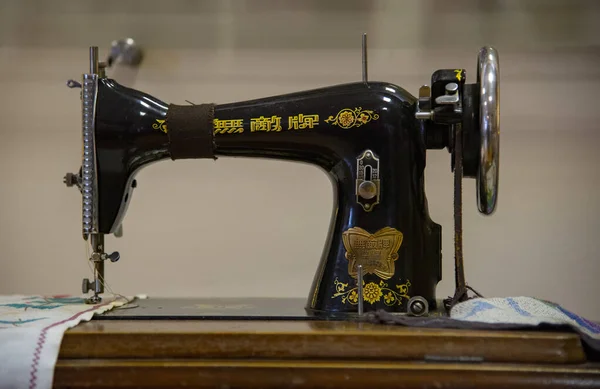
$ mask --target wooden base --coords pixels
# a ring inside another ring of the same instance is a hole
[[[248,321],[91,321],[70,330],[65,334],[56,367],[54,384],[56,388],[97,387],[160,387],[293,388],[436,387],[460,388],[473,387],[600,387],[600,365],[587,363],[579,338],[575,334],[530,332],[510,332],[422,329],[348,322]]]

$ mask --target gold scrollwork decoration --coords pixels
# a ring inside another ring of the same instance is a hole
[[[165,125],[166,120],[158,119],[156,119],[156,123],[152,124],[152,128],[155,129],[157,129],[165,133],[169,132],[168,131],[166,123]]]
[[[462,74],[463,70],[461,69],[457,69],[453,71],[456,73],[456,79],[459,81],[461,81],[462,77]]]
[[[397,285],[395,289],[389,287],[385,281],[365,283],[363,280],[363,301],[364,301],[372,305],[383,300],[384,304],[388,306],[401,305],[404,299],[409,300],[410,298],[408,291],[411,284],[408,279],[405,284]],[[331,298],[341,298],[342,303],[345,304],[357,305],[359,297],[358,292],[358,287],[348,289],[348,283],[343,283],[336,278],[334,281],[336,291]]]
[[[379,115],[372,110],[363,110],[361,106],[353,109],[345,108],[339,111],[336,116],[330,116],[324,121],[326,122],[344,129],[348,129],[354,127],[359,127],[372,121],[379,119]]]

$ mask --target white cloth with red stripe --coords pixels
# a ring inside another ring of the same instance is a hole
[[[9,296],[0,296],[0,389],[43,389],[52,388],[54,371],[64,332],[81,322],[90,320],[94,314],[105,312],[128,302],[125,298],[109,296],[103,296],[103,301],[96,305],[87,305],[82,297],[68,296],[34,296],[13,295]]]

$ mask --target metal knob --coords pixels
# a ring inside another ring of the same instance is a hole
[[[120,258],[120,253],[115,251],[107,256],[108,259],[112,262],[117,262]]]
[[[423,316],[429,313],[429,308],[428,303],[426,299],[420,296],[415,296],[410,299],[407,304],[407,314],[414,316]]]
[[[84,294],[91,290],[93,290],[93,283],[90,282],[89,279],[85,278],[82,282],[82,293],[84,293]]]
[[[77,174],[71,173],[66,173],[63,180],[67,187],[71,187],[78,184],[79,180],[79,176]]]
[[[377,195],[377,187],[375,183],[371,181],[364,181],[359,185],[358,192],[359,196],[365,199],[369,200],[373,198]]]
[[[484,47],[479,51],[477,81],[480,86],[479,122],[481,141],[479,168],[477,174],[477,195],[479,212],[486,215],[491,215],[495,210],[497,204],[499,165],[499,137],[500,130],[499,117],[500,113],[499,100],[499,57],[497,51],[492,47]]]
[[[460,97],[458,91],[459,87],[457,83],[452,82],[445,85],[445,95],[437,97],[435,100],[437,104],[444,105],[455,105],[459,103]]]
[[[445,91],[447,95],[451,95],[456,94],[456,93],[458,90],[458,84],[456,83],[449,83],[445,85]]]

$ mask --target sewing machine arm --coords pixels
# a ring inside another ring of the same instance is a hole
[[[120,256],[104,252],[104,235],[118,232],[136,185],[135,176],[144,166],[163,160],[217,158],[221,156],[271,158],[309,163],[322,169],[332,181],[336,201],[323,255],[310,292],[307,310],[314,314],[348,314],[356,311],[357,291],[363,297],[363,287],[370,288],[372,298],[365,300],[375,308],[403,312],[414,303],[422,307],[435,304],[435,288],[441,277],[441,227],[429,218],[424,186],[424,173],[427,149],[447,148],[454,156],[457,151],[465,177],[477,178],[480,213],[492,214],[497,200],[498,136],[497,54],[492,48],[480,51],[476,84],[466,84],[465,69],[443,69],[433,73],[430,87],[420,88],[418,99],[396,85],[382,82],[357,82],[247,101],[216,105],[211,103],[177,105],[166,103],[150,95],[121,85],[106,76],[97,61],[97,48],[91,48],[91,72],[82,76],[83,152],[81,172],[66,179],[80,188],[83,201],[83,236],[91,240],[96,274],[94,283],[84,280],[83,291],[93,290],[96,302],[103,291],[103,264],[106,259],[115,260]]]

